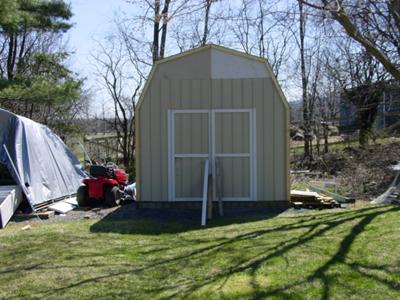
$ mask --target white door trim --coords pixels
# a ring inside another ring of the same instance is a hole
[[[255,109],[185,109],[181,110],[169,109],[168,112],[168,168],[168,201],[201,201],[201,197],[186,198],[177,198],[175,191],[175,158],[208,158],[210,162],[210,170],[213,175],[213,186],[216,186],[216,179],[214,175],[216,173],[215,158],[222,157],[248,157],[250,161],[250,196],[245,198],[239,197],[235,198],[229,197],[224,197],[223,201],[252,201],[256,200],[257,189],[256,154],[256,113]],[[216,153],[215,144],[215,113],[230,113],[234,112],[245,112],[249,113],[249,137],[250,149],[249,153]],[[182,113],[206,113],[208,116],[209,153],[177,154],[175,152],[175,114],[180,114]],[[216,201],[216,188],[213,188],[213,200]]]
[[[202,113],[207,114],[208,118],[209,144],[210,146],[210,110],[202,109],[191,109],[179,110],[169,109],[168,112],[168,170],[168,201],[200,201],[203,199],[200,197],[193,197],[177,198],[175,188],[175,162],[176,158],[210,158],[210,148],[208,154],[204,153],[200,153],[178,154],[175,153],[175,114],[192,113]]]

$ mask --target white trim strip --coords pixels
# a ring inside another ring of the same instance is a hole
[[[250,197],[222,197],[222,200],[225,201],[252,201],[254,200]]]
[[[179,197],[172,201],[177,202],[202,202],[203,198],[201,197]],[[253,201],[252,198],[248,197],[223,197],[222,200],[225,201],[230,201],[234,202],[241,201]],[[215,202],[219,201],[216,199],[217,200],[212,200]]]
[[[215,157],[223,157],[221,158],[227,157],[225,158],[234,157],[232,158],[236,157],[240,157],[238,158],[242,157],[249,158],[251,157],[251,153],[218,153],[220,154],[215,154]]]
[[[211,122],[210,127],[211,135],[211,139],[210,143],[211,147],[211,161],[212,183],[213,187],[212,192],[212,201],[214,201],[217,199],[216,188],[217,184],[216,175],[217,175],[216,168],[216,158],[215,153],[216,155],[215,138],[216,137],[215,130],[215,110],[211,110]]]
[[[172,201],[173,197],[172,195],[173,193],[173,185],[172,170],[173,166],[172,155],[172,128],[171,124],[173,119],[172,111],[168,110],[167,124],[168,126],[168,139],[167,137],[168,143],[168,201]]]
[[[209,156],[209,154],[198,154],[195,153],[191,154],[175,154],[174,157],[177,158],[208,158]]]
[[[229,113],[242,112],[251,113],[253,109],[212,109],[213,112],[218,113]]]
[[[174,153],[175,155],[175,117],[174,110],[172,110],[172,115],[171,126],[172,130],[171,141],[171,158],[170,156],[172,166],[171,171],[171,185],[172,191],[171,199],[172,201],[175,199],[176,195],[175,186],[176,188],[175,179],[175,160],[173,156]]]
[[[182,109],[180,110],[172,110],[174,114],[191,113],[209,113],[209,110],[207,109]]]
[[[191,202],[198,201],[200,202],[204,199],[201,197],[177,197],[179,198],[174,198],[176,199],[172,201],[181,202]]]
[[[252,153],[252,158],[253,156],[252,163],[253,167],[252,172],[253,177],[252,178],[252,182],[251,182],[253,190],[252,195],[252,199],[255,200],[257,199],[257,148],[257,140],[256,135],[257,137],[256,113],[256,109],[253,108],[251,113],[252,117],[252,133],[251,137],[252,137],[251,143]]]
[[[207,206],[208,186],[209,166],[209,160],[205,160],[204,172],[203,187],[203,193],[202,206],[202,210],[201,225],[204,226],[206,225]]]

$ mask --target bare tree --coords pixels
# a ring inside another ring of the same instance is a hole
[[[151,58],[153,63],[158,60],[164,58],[167,49],[168,39],[168,29],[172,20],[178,20],[203,9],[204,5],[204,0],[189,1],[183,0],[163,0],[156,0],[152,1],[148,0],[144,1],[139,0],[135,0],[131,2],[143,8],[139,13],[139,15],[123,20],[124,26],[120,26],[131,39],[130,41],[131,45],[148,44],[150,45]],[[151,25],[152,35],[151,40],[148,40],[147,33],[150,28]],[[141,33],[141,37],[137,39],[138,33]],[[140,60],[147,60],[141,57]]]
[[[206,45],[209,32],[209,17],[212,3],[217,1],[219,0],[204,0],[205,2],[205,9],[204,26],[203,35],[201,43],[202,46]]]
[[[234,46],[241,48],[244,52],[262,57],[267,59],[271,65],[275,76],[280,79],[279,77],[283,68],[291,63],[290,56],[291,39],[293,38],[294,33],[291,29],[294,21],[293,12],[280,10],[276,1],[272,0],[242,0],[237,10],[233,12],[229,19],[229,28],[232,33],[231,42]]]
[[[108,41],[109,48],[98,42],[98,51],[92,55],[95,65],[97,74],[100,79],[101,84],[107,92],[108,96],[112,99],[112,114],[111,118],[112,126],[118,138],[118,147],[122,150],[123,158],[123,164],[129,171],[134,173],[134,151],[135,145],[134,114],[136,101],[144,78],[136,73],[134,74],[128,71],[131,66],[124,51],[124,47],[123,42],[111,37],[111,41]]]
[[[171,0],[165,0],[164,3],[163,8],[160,15],[160,0],[155,0],[153,9],[154,9],[153,41],[152,50],[153,62],[163,58],[165,53],[166,39],[167,35],[167,31],[169,19],[168,13]],[[161,29],[160,26],[160,21],[162,21]],[[160,37],[160,32],[161,34],[161,40]]]
[[[306,27],[306,22],[303,2],[300,0],[298,1],[299,9],[299,38],[298,38],[300,58],[301,77],[302,87],[302,100],[303,116],[304,138],[304,157],[312,157],[312,134],[311,127],[312,111],[310,105],[308,89],[308,79],[306,67],[306,51],[305,47]]]
[[[224,44],[227,32],[226,31],[226,18],[230,13],[229,1],[219,0],[201,0],[199,1],[194,1],[196,9],[191,10],[175,19],[171,32],[171,39],[172,47],[177,47],[181,52],[198,47],[203,46],[209,43]]]
[[[400,69],[399,65],[400,55],[400,0],[385,0],[381,1],[371,0],[360,1],[344,0],[325,0],[311,1],[301,0],[302,2],[315,9],[324,12],[342,26],[348,36],[364,48],[366,52],[379,61],[392,76],[400,81]]]

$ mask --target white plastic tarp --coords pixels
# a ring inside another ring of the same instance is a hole
[[[76,157],[66,146],[60,138],[47,127],[24,117],[19,116],[0,108],[0,163],[6,165],[14,179],[19,184],[19,177],[26,188],[23,189],[31,206],[33,207],[47,201],[52,200],[76,193],[76,191],[80,184],[80,180],[86,176],[82,169],[79,161]],[[18,174],[15,173],[3,145],[5,145],[17,170]]]

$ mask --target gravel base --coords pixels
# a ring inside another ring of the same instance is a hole
[[[41,222],[46,223],[64,221],[73,221],[87,219],[95,219],[99,220],[104,219],[108,220],[127,219],[154,219],[166,221],[174,221],[178,220],[190,222],[197,219],[200,221],[202,211],[194,209],[174,209],[170,208],[166,209],[143,208],[137,209],[135,203],[129,203],[118,207],[111,207],[78,208],[63,215],[57,214],[47,219],[41,219],[34,215],[28,215],[24,216],[18,215],[12,218],[9,224],[18,223],[37,223]],[[273,210],[266,208],[230,208],[224,210],[224,218],[232,218],[261,219],[273,215],[289,215],[303,214],[315,211],[315,209],[297,209],[291,208],[284,210]],[[323,211],[334,213],[342,209],[327,209]],[[216,209],[214,212],[215,219],[220,218]]]

